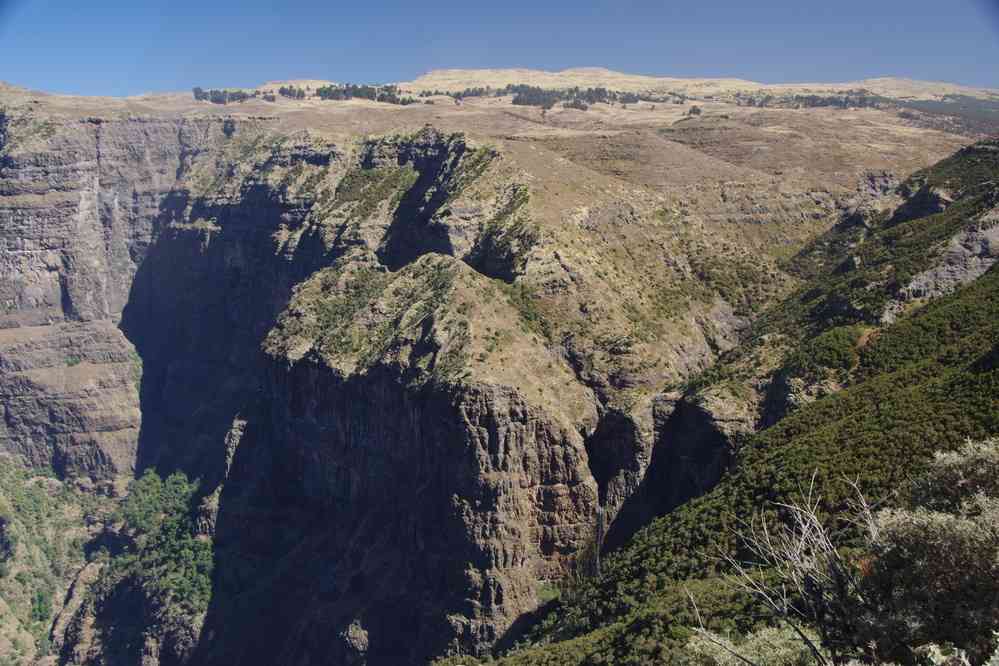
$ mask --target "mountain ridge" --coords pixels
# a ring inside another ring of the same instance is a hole
[[[600,86],[632,92],[661,92],[673,90],[690,94],[721,94],[764,91],[829,94],[850,90],[866,89],[873,93],[900,99],[938,100],[949,95],[962,95],[982,99],[999,99],[999,89],[906,77],[880,76],[850,81],[769,83],[733,77],[689,77],[636,74],[595,67],[573,67],[553,71],[528,68],[478,68],[474,69],[446,68],[430,70],[411,80],[390,81],[380,85],[395,85],[411,91],[436,90],[456,92],[469,88],[489,86],[500,89],[509,84],[525,84],[551,88],[588,87]],[[0,87],[18,91],[67,97],[104,97],[118,99],[138,99],[183,94],[187,91],[165,91],[116,96],[44,93],[29,86],[0,81]],[[308,78],[288,78],[272,80],[243,89],[259,90],[275,90],[281,86],[314,87],[337,84],[333,80]],[[222,86],[236,91],[241,87]]]

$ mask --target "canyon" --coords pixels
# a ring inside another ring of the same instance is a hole
[[[67,497],[81,543],[69,566],[48,577],[54,605],[43,618],[47,647],[15,612],[0,627],[0,652],[38,660],[73,664],[419,664],[447,655],[482,655],[515,639],[519,620],[538,608],[544,588],[599,567],[599,552],[624,544],[641,526],[712,488],[734,461],[741,438],[778,419],[811,388],[770,380],[783,346],[753,345],[755,374],[745,382],[692,391],[690,381],[738,351],[759,314],[803,283],[786,261],[842,221],[919,200],[899,194],[900,181],[980,138],[893,108],[801,108],[739,104],[724,88],[690,85],[683,103],[598,104],[585,111],[511,106],[507,99],[430,97],[434,103],[397,106],[364,100],[251,100],[221,107],[179,93],[119,99],[58,96],[0,85],[0,451],[30,472],[27,483]],[[211,545],[213,571],[208,605],[179,611],[132,580],[101,578],[106,561],[89,555],[128,536],[112,509],[87,522],[86,497],[112,507],[145,470],[197,479],[196,538]],[[948,290],[984,273],[994,260],[994,229],[955,240],[948,267],[915,275],[902,300]],[[492,76],[458,71],[399,86],[414,93],[535,80],[518,71]],[[658,84],[581,70],[545,85],[653,86]],[[11,559],[28,572],[27,550]],[[900,94],[883,81],[878,95]]]

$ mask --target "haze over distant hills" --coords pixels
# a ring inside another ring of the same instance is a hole
[[[769,84],[730,78],[682,78],[633,75],[595,67],[568,69],[556,72],[527,69],[448,69],[432,71],[412,81],[397,84],[404,89],[453,91],[485,85],[500,88],[510,84],[528,84],[546,88],[587,87],[602,86],[608,88],[638,92],[644,91],[659,92],[674,90],[690,94],[697,93],[707,95],[771,90],[806,94],[828,93],[846,90],[867,90],[875,94],[894,98],[939,99],[947,95],[964,95],[985,99],[999,99],[999,90],[971,87],[941,82],[922,81],[902,78],[882,77],[842,83],[797,83]]]

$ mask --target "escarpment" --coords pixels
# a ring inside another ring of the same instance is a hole
[[[109,574],[132,534],[112,517],[90,546],[90,558],[62,609],[53,609],[55,646],[63,663],[423,663],[440,655],[485,654],[539,603],[538,586],[592,569],[591,553],[620,543],[642,523],[711,488],[731,461],[738,435],[755,424],[734,387],[682,391],[685,383],[737,346],[764,305],[792,291],[800,278],[780,263],[780,255],[827,229],[851,192],[802,182],[780,187],[728,166],[717,182],[660,192],[646,181],[589,168],[575,151],[571,161],[524,137],[470,137],[414,123],[365,136],[335,127],[307,131],[288,118],[194,112],[174,115],[131,106],[92,116],[37,112],[24,105],[4,115],[0,161],[0,366],[0,448],[91,493],[114,496],[134,474],[152,468],[164,477],[179,470],[200,482],[191,511],[195,541],[212,545],[209,601],[196,608],[144,589],[137,579]]]

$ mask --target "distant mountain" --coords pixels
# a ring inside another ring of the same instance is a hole
[[[733,78],[695,78],[663,77],[629,74],[602,68],[570,68],[559,72],[525,69],[452,69],[434,70],[410,82],[399,83],[400,87],[417,90],[435,90],[454,91],[482,86],[501,88],[509,84],[528,84],[546,88],[591,87],[603,87],[634,92],[661,92],[675,91],[687,94],[731,96],[736,93],[749,94],[767,92],[778,94],[831,94],[854,90],[866,90],[873,94],[895,99],[926,100],[940,100],[948,96],[962,96],[999,102],[999,90],[964,86],[942,82],[930,82],[902,78],[882,77],[842,83],[800,83],[768,84]]]

